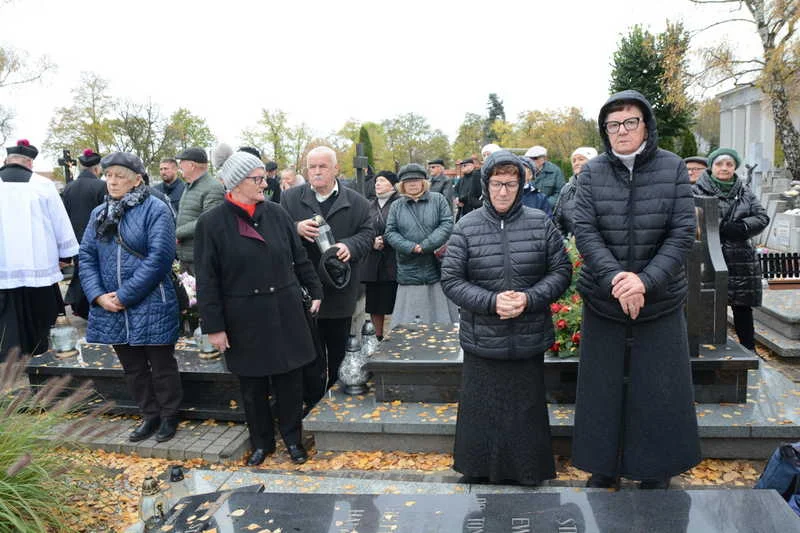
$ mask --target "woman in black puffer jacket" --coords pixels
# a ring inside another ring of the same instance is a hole
[[[509,481],[530,485],[555,477],[543,376],[543,354],[555,341],[549,305],[563,294],[570,282],[571,268],[559,231],[544,212],[522,206],[521,199],[525,173],[522,162],[509,151],[501,150],[490,155],[481,171],[484,203],[482,207],[464,216],[455,226],[442,267],[442,284],[445,294],[461,308],[460,342],[464,352],[463,374],[455,442],[454,469],[464,474],[464,482],[488,481],[494,483]]]
[[[754,194],[737,176],[735,172],[741,162],[738,154],[734,149],[721,148],[709,154],[709,169],[701,176],[693,187],[694,194],[701,196],[709,196],[717,198],[719,204],[720,222],[720,233],[723,254],[728,268],[728,304],[732,308],[736,333],[740,343],[746,348],[755,350],[753,315],[752,307],[761,306],[762,296],[762,285],[760,265],[754,248],[748,240],[761,233],[769,223],[769,217]]]
[[[597,119],[606,152],[587,162],[578,177],[574,216],[576,244],[585,261],[577,285],[584,302],[572,456],[574,465],[593,474],[587,484],[591,487],[611,487],[621,476],[640,481],[641,489],[668,488],[670,478],[698,464],[700,456],[684,307],[688,288],[684,265],[694,240],[696,222],[691,188],[685,163],[677,155],[659,148],[656,121],[651,107],[642,94],[630,89],[611,96],[603,106]]]

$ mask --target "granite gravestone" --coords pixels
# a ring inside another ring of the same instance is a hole
[[[776,491],[757,490],[641,491],[566,490],[546,492],[445,495],[365,495],[264,493],[239,491],[231,493],[220,492],[184,498],[166,518],[172,532],[194,533],[215,526],[217,533],[233,533],[250,531],[332,533],[534,532],[575,533],[611,532],[620,533],[662,532],[743,533],[763,532],[800,533],[800,522]]]

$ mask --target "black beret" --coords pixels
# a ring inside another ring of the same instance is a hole
[[[436,165],[445,166],[444,160],[442,159],[434,159],[429,161],[428,160],[428,165]]]
[[[192,161],[198,163],[204,164],[208,163],[208,157],[205,150],[203,148],[194,147],[183,150],[180,154],[175,156],[175,160],[183,160]]]
[[[18,155],[30,158],[31,159],[35,159],[39,152],[37,148],[29,143],[29,141],[25,139],[22,139],[17,141],[16,145],[6,148],[7,155]]]
[[[383,177],[387,180],[394,185],[398,182],[398,175],[393,172],[386,170],[382,170],[377,173],[375,177],[376,179],[379,177]]]
[[[101,156],[90,149],[87,149],[83,151],[82,155],[77,158],[84,167],[92,167],[99,164],[101,160]]]
[[[398,177],[399,181],[410,179],[427,179],[427,174],[425,170],[421,165],[415,163],[411,163],[401,167],[398,173]]]
[[[273,161],[270,161],[265,164],[265,170],[269,172],[274,171],[278,169],[278,167],[277,163]]]
[[[130,169],[135,173],[143,176],[146,172],[143,164],[140,158],[134,154],[126,152],[115,152],[102,158],[100,163],[104,170],[112,166],[121,166]]]

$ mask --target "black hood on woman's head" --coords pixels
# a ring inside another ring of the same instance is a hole
[[[512,164],[517,168],[519,185],[514,203],[508,213],[512,213],[521,202],[521,198],[525,181],[525,168],[521,159],[510,151],[506,150],[498,150],[489,155],[481,167],[481,182],[484,201],[484,205],[492,209],[488,188],[488,181],[494,169],[499,165]]]
[[[641,93],[635,90],[625,90],[610,96],[601,109],[598,116],[598,124],[599,132],[605,146],[605,150],[609,155],[611,152],[611,147],[607,133],[606,133],[604,124],[609,113],[609,109],[614,104],[622,102],[629,102],[639,107],[643,114],[648,133],[646,150],[651,150],[658,145],[657,125],[651,104]]]

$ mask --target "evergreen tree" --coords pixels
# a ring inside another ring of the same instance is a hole
[[[686,59],[689,43],[688,34],[680,23],[672,24],[668,23],[665,32],[655,35],[637,25],[633,27],[628,35],[623,37],[613,57],[610,91],[614,93],[628,89],[635,89],[644,95],[651,103],[658,127],[659,136],[662,140],[662,147],[675,144],[668,138],[679,137],[692,125],[693,105],[687,94],[688,70]]]
[[[364,149],[364,153],[368,160],[369,167],[375,168],[374,162],[374,158],[373,147],[368,131],[364,125],[361,125],[359,132],[359,143],[363,144]]]
[[[690,129],[684,130],[682,138],[680,154],[679,155],[683,158],[689,157],[697,155],[698,151],[698,147],[694,133]]]
[[[506,119],[503,103],[496,93],[490,93],[487,105],[488,116],[483,125],[483,143],[491,143],[499,141],[499,136],[493,126],[496,120],[505,121]]]

